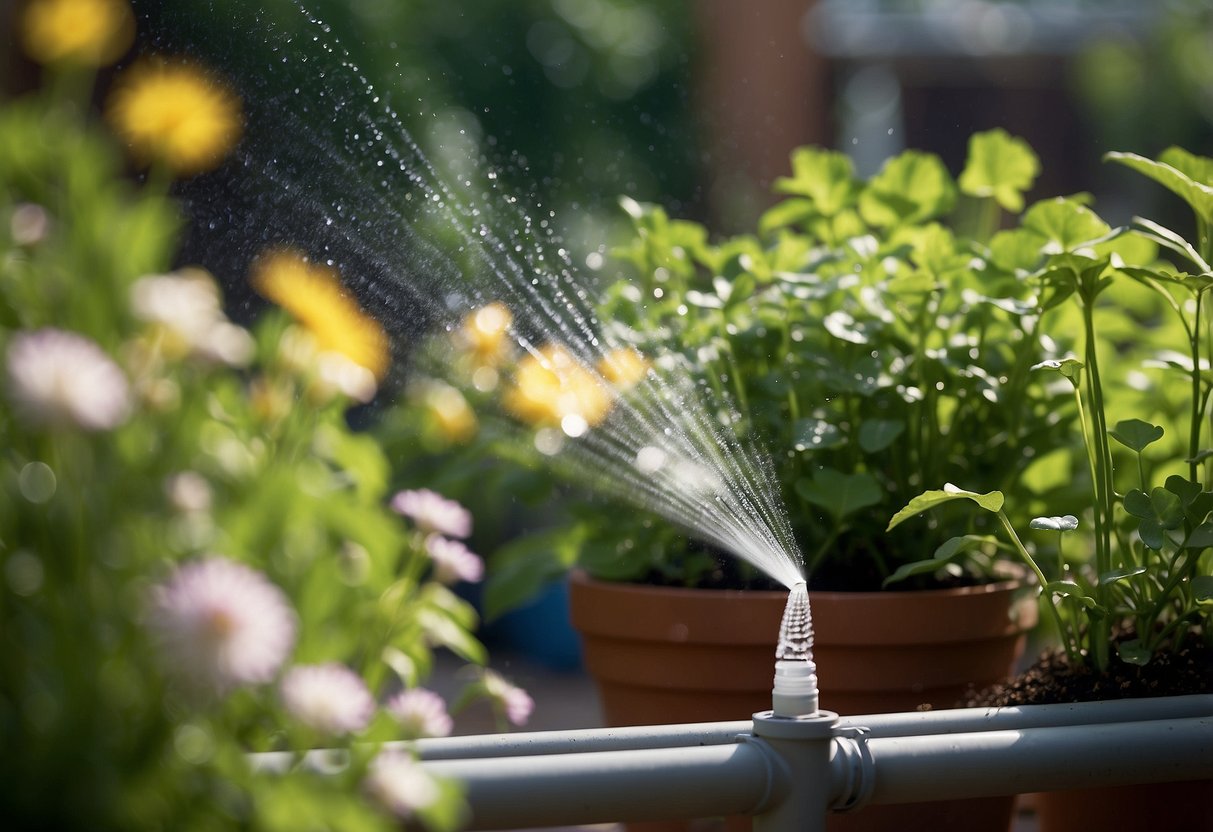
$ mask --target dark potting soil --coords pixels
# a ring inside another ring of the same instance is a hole
[[[1047,704],[1188,694],[1213,693],[1213,648],[1197,637],[1192,637],[1177,651],[1159,653],[1144,667],[1127,664],[1113,656],[1107,674],[1098,674],[1085,666],[1072,667],[1064,652],[1058,648],[1043,653],[1038,660],[1019,676],[981,691],[975,691],[957,707],[996,707],[1033,704]]]

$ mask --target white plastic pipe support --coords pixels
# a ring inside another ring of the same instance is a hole
[[[754,714],[752,744],[764,746],[774,758],[773,789],[753,819],[753,832],[823,832],[833,796],[830,756],[839,717],[834,712],[815,710],[814,715],[791,718],[777,716],[771,711]]]

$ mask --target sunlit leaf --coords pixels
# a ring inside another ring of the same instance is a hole
[[[961,192],[978,197],[992,197],[1004,209],[1017,214],[1023,209],[1023,193],[1030,189],[1040,170],[1039,160],[1028,144],[1022,139],[1010,135],[1001,128],[974,134],[970,139],[967,163],[958,181]]]
[[[1208,160],[1189,153],[1175,146],[1164,152],[1160,160],[1154,160],[1133,153],[1121,152],[1106,153],[1103,159],[1123,164],[1156,181],[1183,199],[1204,222],[1213,222],[1213,189],[1208,181],[1197,181],[1191,174],[1208,174]]]
[[[860,184],[855,180],[853,166],[849,157],[840,152],[808,147],[803,147],[793,151],[791,158],[793,177],[782,177],[776,180],[773,187],[777,192],[805,197],[811,202],[816,212],[827,217],[834,215],[853,202]]]
[[[955,186],[941,160],[932,154],[908,150],[888,160],[860,196],[860,212],[864,220],[875,226],[883,227],[906,223],[922,222],[950,211],[954,205],[956,193]]]
[[[1003,493],[999,491],[994,491],[983,494],[964,490],[948,483],[943,490],[933,490],[925,492],[912,499],[907,505],[893,516],[886,529],[890,530],[906,520],[936,506],[959,499],[970,499],[987,511],[994,512],[1000,511],[1005,501]]]
[[[1036,233],[1046,240],[1047,253],[1071,252],[1110,233],[1110,226],[1088,208],[1070,199],[1059,197],[1035,203],[1023,216],[1022,227]]]

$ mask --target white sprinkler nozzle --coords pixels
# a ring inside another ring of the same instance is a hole
[[[772,696],[774,717],[792,717],[816,715],[819,701],[815,663],[812,659],[813,630],[806,583],[800,582],[792,587],[781,624]]]

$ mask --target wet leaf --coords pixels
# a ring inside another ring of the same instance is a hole
[[[1082,362],[1074,358],[1066,358],[1058,360],[1053,359],[1040,362],[1032,366],[1031,370],[1038,370],[1042,369],[1055,370],[1068,379],[1077,387],[1081,376],[1081,370],[1085,367]]]
[[[1046,530],[1062,532],[1076,529],[1079,524],[1077,517],[1070,515],[1054,516],[1039,517],[1035,518],[1030,521],[1030,528],[1038,530]]]
[[[992,197],[1003,208],[1014,213],[1020,212],[1024,206],[1023,192],[1029,190],[1040,171],[1039,160],[1025,140],[1010,135],[1000,128],[972,135],[970,139],[967,164],[958,181],[961,192],[978,197]]]
[[[1146,666],[1152,658],[1152,652],[1138,639],[1134,638],[1117,643],[1117,652],[1121,660],[1126,663],[1137,666]]]
[[[1163,437],[1164,433],[1163,428],[1138,419],[1129,419],[1118,422],[1108,434],[1122,444],[1139,453],[1152,443]]]

